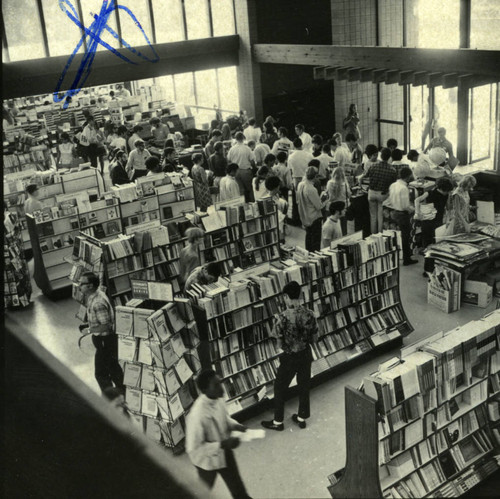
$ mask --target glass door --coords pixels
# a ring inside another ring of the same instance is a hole
[[[492,144],[494,140],[494,129],[493,122],[494,110],[493,85],[486,85],[471,89],[470,94],[470,119],[469,123],[470,137],[469,163],[481,161],[491,157],[492,148]]]

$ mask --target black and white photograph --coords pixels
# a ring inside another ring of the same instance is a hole
[[[7,499],[128,498],[296,499],[498,497],[500,488],[500,0],[2,0],[3,199],[4,203],[3,315],[2,492]]]

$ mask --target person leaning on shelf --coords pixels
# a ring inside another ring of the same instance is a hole
[[[114,386],[123,390],[123,372],[118,361],[118,356],[117,337],[114,331],[114,312],[111,304],[104,292],[99,289],[99,277],[92,272],[86,272],[82,273],[80,284],[81,290],[84,296],[87,310],[88,329],[92,336],[92,340],[96,349],[95,358],[95,377],[102,392],[109,387]]]
[[[26,188],[27,199],[24,204],[24,210],[25,214],[29,214],[31,215],[36,211],[42,210],[43,206],[42,202],[38,199],[40,192],[38,188],[38,185],[34,184],[28,184]]]
[[[236,178],[237,173],[239,168],[236,163],[230,163],[226,169],[226,176],[220,180],[219,189],[219,200],[223,201],[236,198],[240,196],[240,188]]]
[[[202,285],[210,284],[216,282],[222,273],[220,265],[218,262],[210,262],[202,266],[196,267],[189,275],[186,281],[185,287],[185,291],[189,291],[193,284],[197,284]]]
[[[114,158],[111,163],[109,167],[111,183],[113,185],[120,185],[127,184],[131,182],[128,175],[126,170],[127,160],[128,156],[126,152],[121,149],[115,149],[111,154]]]
[[[233,498],[241,499],[250,497],[241,478],[232,449],[237,448],[240,442],[239,437],[231,437],[231,431],[245,432],[247,428],[229,416],[223,400],[223,389],[220,378],[215,371],[208,369],[203,371],[198,375],[197,382],[198,389],[201,393],[195,401],[186,419],[186,451],[191,461],[196,468],[200,478],[209,488],[213,487],[217,474],[221,476],[228,488]]]
[[[295,281],[291,281],[284,286],[283,291],[287,310],[276,316],[274,325],[270,337],[277,339],[278,345],[284,352],[279,356],[280,361],[274,385],[274,420],[260,422],[264,428],[280,431],[284,430],[284,414],[285,396],[292,379],[296,376],[299,395],[299,406],[298,413],[292,415],[292,420],[302,429],[306,427],[306,419],[310,417],[310,386],[312,355],[310,344],[318,340],[318,326],[313,312],[301,304],[301,286]]]
[[[341,219],[345,216],[346,210],[346,203],[342,201],[335,201],[330,204],[329,209],[330,215],[323,224],[322,231],[322,237],[321,248],[329,248],[332,241],[343,237],[343,233],[341,223]]]
[[[187,244],[180,252],[179,256],[180,272],[180,279],[182,283],[185,283],[194,269],[200,266],[201,261],[200,256],[200,246],[204,239],[204,232],[201,228],[193,227],[186,230]]]

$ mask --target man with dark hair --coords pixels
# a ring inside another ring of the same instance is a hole
[[[256,126],[256,122],[255,118],[250,118],[248,121],[248,127],[245,128],[243,132],[246,140],[249,141],[253,140],[257,143],[260,139],[262,132],[261,128]]]
[[[99,277],[92,272],[87,271],[82,274],[80,284],[80,288],[85,299],[87,311],[86,315],[88,323],[88,327],[89,331],[92,335],[92,340],[96,349],[95,358],[95,377],[102,392],[113,385],[123,390],[123,372],[118,362],[117,348],[117,337],[114,331],[114,315],[113,308],[109,300],[103,291],[99,290]]]
[[[365,173],[369,170],[370,167],[378,162],[378,157],[379,151],[377,146],[373,144],[368,144],[365,149],[365,153],[364,153],[368,159],[364,162],[363,169]]]
[[[435,229],[443,224],[444,214],[450,192],[453,190],[453,185],[450,179],[445,177],[442,177],[437,180],[435,188],[429,192],[429,191],[418,197],[415,201],[419,204],[424,201],[427,203],[432,203],[436,211],[435,219],[431,220],[421,220],[422,238],[422,247],[426,248],[429,245],[435,243]]]
[[[155,146],[162,148],[165,146],[165,142],[169,136],[170,132],[168,125],[162,122],[157,116],[151,118],[149,122],[151,126],[151,133],[153,137],[152,141]]]
[[[160,159],[155,156],[151,156],[145,160],[145,165],[148,172],[146,176],[150,176],[154,174],[160,173],[163,171],[160,164]]]
[[[318,134],[314,134],[312,138],[312,153],[315,158],[316,158],[320,155],[322,151],[323,141],[323,137]]]
[[[363,151],[361,147],[358,143],[358,140],[354,134],[348,133],[345,138],[347,146],[351,155],[351,162],[359,165],[362,163]]]
[[[414,211],[414,207],[410,203],[408,184],[413,178],[412,169],[408,166],[403,166],[399,173],[399,179],[390,186],[388,199],[384,204],[393,209],[392,216],[398,227],[401,232],[403,259],[403,265],[407,266],[413,264],[418,263],[418,261],[411,258],[411,216]]]
[[[391,150],[391,152],[398,147],[398,142],[396,139],[392,138],[388,139],[386,144],[387,148]]]
[[[239,168],[236,163],[230,163],[226,169],[226,175],[220,180],[219,189],[219,200],[223,201],[236,198],[240,196],[240,188],[236,179],[237,172]]]
[[[278,130],[278,139],[275,141],[271,152],[276,155],[280,152],[285,152],[288,156],[288,154],[291,149],[293,145],[292,141],[288,137],[288,130],[284,127],[280,127]]]
[[[134,149],[134,144],[136,140],[141,139],[140,135],[139,134],[143,129],[143,127],[139,125],[135,125],[132,129],[132,134],[129,138],[127,142],[128,144],[128,150],[131,151]]]
[[[166,147],[163,152],[163,159],[162,168],[164,172],[178,172],[179,167],[175,161],[175,156],[176,152],[175,148],[171,147]]]
[[[146,175],[147,171],[145,165],[145,160],[152,155],[145,148],[145,142],[141,139],[137,139],[134,144],[135,149],[131,152],[128,158],[126,169],[129,176],[132,180]]]
[[[245,202],[253,202],[254,198],[252,184],[252,168],[255,168],[255,157],[252,151],[248,146],[244,144],[245,136],[242,132],[238,132],[235,137],[237,143],[229,150],[227,158],[229,163],[236,163],[239,167],[236,175],[236,179],[240,187],[240,192],[245,195]]]
[[[208,162],[210,171],[212,171],[214,178],[214,186],[219,187],[221,179],[226,175],[226,168],[228,163],[226,158],[224,155],[224,144],[220,141],[214,144],[214,152],[209,158]]]
[[[309,151],[304,150],[302,141],[300,138],[296,138],[293,142],[294,150],[289,156],[288,165],[291,170],[295,188],[297,189],[298,185],[302,179],[305,175],[306,170],[309,163],[314,158]]]
[[[299,124],[295,125],[295,131],[298,138],[301,139],[302,145],[302,146],[305,151],[312,152],[312,139],[309,133],[305,132],[305,128],[303,124]]]
[[[273,166],[272,171],[274,175],[278,176],[281,182],[280,193],[283,198],[288,201],[288,195],[289,191],[293,186],[293,182],[291,170],[287,165],[287,161],[288,155],[285,151],[279,151],[276,156],[277,164]]]
[[[397,180],[397,174],[394,168],[388,162],[392,152],[387,148],[383,148],[381,152],[381,161],[374,164],[360,177],[360,180],[364,178],[369,179],[369,186],[368,197],[370,216],[371,233],[375,234],[382,231],[383,221],[383,203],[387,198],[390,185]]]
[[[221,399],[223,395],[223,388],[220,378],[215,371],[208,369],[203,371],[198,375],[197,382],[198,389],[201,393],[192,406],[186,420],[186,451],[191,461],[196,468],[200,478],[209,488],[213,487],[217,474],[221,475],[233,498],[240,499],[249,497],[240,475],[232,449],[237,448],[240,442],[239,437],[231,437],[231,431],[245,432],[247,428],[230,417],[224,403]]]
[[[213,129],[211,137],[210,139],[207,143],[204,150],[207,159],[211,157],[214,154],[215,150],[215,146],[217,143],[222,141],[222,134],[221,130],[217,129]]]
[[[216,282],[221,274],[222,274],[220,264],[217,262],[211,262],[201,266],[197,267],[193,270],[189,276],[186,281],[185,287],[185,291],[189,291],[193,284],[205,285]]]
[[[297,201],[299,214],[302,224],[305,228],[306,233],[305,242],[305,249],[309,251],[319,251],[321,246],[321,232],[323,215],[322,210],[325,206],[328,199],[326,193],[323,194],[324,198],[320,198],[320,196],[314,182],[317,176],[317,168],[310,166],[307,169],[305,178],[299,184],[297,191]]]
[[[271,337],[276,339],[283,352],[280,356],[280,363],[274,385],[274,420],[262,421],[261,425],[268,429],[283,431],[284,409],[286,392],[292,380],[296,374],[299,394],[299,406],[298,413],[292,415],[292,420],[302,429],[306,427],[306,419],[310,417],[310,403],[309,394],[311,371],[312,355],[310,344],[318,340],[318,326],[313,312],[304,306],[301,302],[301,287],[295,280],[284,285],[283,292],[286,305],[286,310],[280,314],[276,315]]]
[[[29,214],[31,215],[36,211],[42,210],[43,206],[42,202],[39,200],[39,196],[40,192],[38,188],[38,185],[34,184],[28,184],[26,188],[27,199],[24,204],[24,210],[25,214]]]
[[[332,241],[343,237],[342,229],[340,219],[346,214],[346,204],[342,201],[333,201],[330,205],[329,209],[330,215],[323,224],[322,231],[322,239],[321,248],[329,248]]]

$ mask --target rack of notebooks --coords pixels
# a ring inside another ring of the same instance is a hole
[[[55,291],[64,289],[71,285],[69,278],[70,268],[65,259],[71,255],[75,237],[81,230],[97,237],[108,237],[122,230],[117,203],[109,194],[102,200],[97,200],[100,192],[96,171],[90,171],[88,175],[78,177],[86,187],[79,192],[74,191],[76,181],[71,174],[54,177],[60,181],[40,188],[44,206],[42,210],[36,211],[31,215],[25,215],[34,258],[34,278],[37,285],[45,295],[52,295]]]
[[[201,367],[196,348],[199,342],[197,329],[189,300],[180,298],[172,299],[172,291],[168,284],[148,283],[144,281],[134,281],[134,296],[140,296],[144,298],[134,298],[125,305],[116,307],[116,332],[118,336],[118,356],[124,370],[124,383],[126,387],[126,402],[132,421],[153,440],[175,450],[181,446],[184,437],[185,423],[184,418],[197,394],[194,379]]]
[[[207,339],[210,362],[223,379],[229,411],[233,413],[255,404],[265,396],[272,398],[272,384],[276,375],[278,349],[269,338],[274,316],[283,309],[281,290],[288,281],[295,280],[301,284],[305,300],[314,311],[319,323],[319,341],[312,345],[313,357],[312,374],[317,375],[341,366],[345,367],[350,361],[382,346],[392,345],[413,330],[407,319],[399,297],[398,244],[397,232],[388,231],[363,239],[361,233],[339,240],[335,248],[313,253],[297,248],[292,258],[281,262],[263,264],[248,271],[234,273],[223,283],[195,287],[189,294],[201,310],[198,324],[203,340]]]
[[[426,269],[433,267],[433,273],[428,272],[429,277],[428,290],[428,302],[446,312],[452,312],[458,310],[463,302],[481,307],[485,307],[490,303],[495,289],[500,292],[500,240],[485,234],[477,233],[468,233],[442,237],[439,242],[428,247],[426,253]]]
[[[346,485],[363,480],[364,475],[358,474],[358,468],[372,471],[378,468],[378,479],[373,483],[367,497],[458,497],[499,468],[497,456],[500,444],[500,434],[495,426],[498,421],[498,407],[500,355],[500,310],[496,310],[482,319],[468,323],[445,334],[439,333],[402,349],[400,358],[394,358],[380,365],[378,371],[363,380],[364,393],[351,391],[346,399],[346,430],[360,436],[355,446],[347,439],[347,467],[329,476],[331,497],[357,497]],[[366,405],[366,400],[372,400],[371,405]],[[377,435],[376,439],[370,438],[373,433]]]

